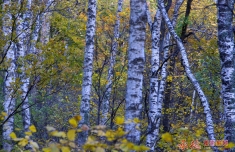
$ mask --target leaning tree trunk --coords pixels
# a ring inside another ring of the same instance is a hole
[[[89,127],[89,122],[90,102],[92,82],[93,59],[94,45],[94,40],[96,28],[96,15],[97,1],[95,0],[89,0],[88,5],[87,16],[88,18],[86,28],[86,42],[84,58],[83,69],[83,73],[82,92],[82,99],[80,107],[80,115],[82,118],[79,125],[80,127],[83,125],[88,125]],[[78,140],[78,145],[82,145],[85,143],[88,136],[88,131],[83,131],[85,132],[79,133]]]
[[[191,9],[192,0],[187,0],[186,11],[185,10],[185,15],[182,27],[181,29],[182,29],[181,35],[179,36],[183,42],[186,34],[188,24],[187,21],[189,17]],[[165,112],[169,107],[172,102],[171,95],[172,87],[171,89],[173,82],[171,81],[167,81],[166,84],[165,95],[164,95],[165,97],[163,103],[164,101],[164,108]],[[179,48],[175,47],[172,52],[173,53],[171,57],[169,62],[170,62],[168,69],[168,76],[173,76],[174,74],[174,70],[176,59],[177,54],[178,56],[178,49]],[[169,132],[169,115],[164,112],[165,113],[163,117],[163,131],[165,132]]]
[[[14,117],[12,116],[11,115],[14,110],[15,106],[15,98],[13,86],[12,86],[15,81],[15,67],[16,69],[15,60],[15,46],[14,42],[11,42],[12,38],[8,39],[10,38],[8,37],[12,37],[12,33],[14,29],[12,27],[12,17],[10,13],[9,14],[10,9],[9,9],[11,1],[9,0],[4,0],[3,3],[3,10],[7,12],[6,13],[3,18],[3,28],[2,28],[4,36],[6,39],[6,44],[3,49],[6,54],[5,60],[9,62],[9,65],[5,76],[4,89],[4,94],[5,96],[3,106],[6,113],[5,120],[6,121],[3,126],[3,149],[8,152],[12,151],[12,145],[10,137],[10,133],[13,132],[14,126]]]
[[[234,39],[233,28],[233,16],[234,0],[229,1],[225,0],[218,0],[217,9],[218,7],[218,44],[220,56],[221,64],[221,71],[222,89],[221,93],[224,104],[225,122],[225,140],[235,143],[235,68],[235,55]],[[235,150],[235,148],[233,148],[229,150],[225,150],[231,152]]]
[[[167,74],[167,62],[169,51],[170,33],[168,32],[164,40],[163,51],[164,49],[164,58],[161,69],[161,77],[160,75],[161,80],[158,80],[158,72],[160,67],[159,64],[159,46],[155,46],[158,42],[160,38],[160,28],[161,20],[162,16],[157,14],[161,14],[160,10],[158,10],[156,14],[156,19],[154,20],[159,20],[159,24],[158,22],[154,22],[154,24],[152,28],[153,32],[152,33],[152,54],[151,65],[152,69],[151,73],[150,84],[149,115],[148,133],[147,135],[146,144],[150,149],[150,151],[154,151],[154,146],[155,148],[156,141],[159,137],[160,118],[161,116],[162,106],[165,87]],[[176,21],[178,17],[178,13],[179,9],[183,2],[183,0],[179,0],[176,4],[174,9],[174,13],[172,21],[173,27],[176,23]],[[153,61],[158,62],[158,64],[154,63],[155,62]]]
[[[116,60],[116,55],[118,48],[119,31],[120,23],[120,19],[119,15],[122,10],[123,0],[119,0],[118,3],[118,8],[116,16],[116,22],[114,28],[114,36],[112,44],[110,59],[110,61],[109,59],[110,65],[108,71],[107,83],[105,91],[104,99],[101,104],[101,123],[99,124],[105,125],[106,121],[107,122],[109,107],[109,102],[112,89],[113,78],[114,74],[114,67]]]
[[[29,86],[29,77],[26,76],[25,71],[26,73],[26,68],[23,60],[27,53],[29,48],[30,48],[30,36],[31,12],[30,13],[31,5],[31,0],[28,0],[25,7],[24,5],[24,1],[19,1],[19,5],[23,5],[22,7],[26,9],[26,11],[19,14],[18,23],[18,25],[16,29],[16,32],[18,36],[17,50],[18,56],[22,63],[19,64],[22,64],[18,67],[21,69],[21,73],[19,73],[19,77],[22,83],[21,86],[21,92],[22,90],[21,99],[23,112],[22,110],[22,116],[24,131],[27,132],[31,123],[30,115],[29,102],[28,98]]]
[[[169,31],[172,36],[176,42],[181,54],[182,58],[182,63],[185,70],[187,76],[193,85],[199,96],[202,104],[204,108],[204,113],[206,116],[206,125],[207,125],[206,129],[210,140],[215,140],[214,129],[211,113],[208,100],[207,99],[205,95],[200,86],[200,85],[191,71],[188,60],[186,51],[181,40],[176,33],[168,16],[164,7],[164,4],[162,0],[159,0],[159,6],[161,10],[163,17],[167,25]],[[215,147],[211,147],[215,150],[218,149]]]
[[[144,51],[145,47],[146,29],[147,18],[146,11],[146,1],[144,0],[131,0],[130,3],[131,12],[130,17],[130,33],[129,38],[128,61],[128,70],[127,85],[126,94],[125,115],[125,119],[128,120],[132,120],[136,118],[140,119],[142,110],[142,91],[143,75],[145,63],[145,55]],[[140,124],[138,123],[131,122],[125,125],[125,131],[128,132],[127,137],[128,140],[132,142],[137,144],[140,140],[141,133],[139,129],[138,129]]]

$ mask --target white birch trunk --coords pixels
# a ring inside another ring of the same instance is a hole
[[[229,1],[225,0],[218,0],[218,6],[217,4],[218,12],[218,43],[220,55],[221,65],[221,73],[222,87],[221,94],[224,105],[225,121],[225,140],[235,143],[235,69],[234,71],[235,66],[234,62],[235,58],[234,36],[233,31],[233,13],[232,11],[234,7],[234,0]],[[226,150],[224,151],[228,151],[231,152],[235,150],[235,148],[231,148],[233,149]]]
[[[6,44],[3,49],[6,54],[6,61],[10,61],[10,65],[8,66],[7,71],[5,76],[4,89],[4,101],[3,106],[4,110],[6,113],[5,119],[9,117],[9,115],[11,115],[15,108],[15,100],[14,91],[12,87],[12,85],[15,81],[15,71],[16,67],[15,62],[15,44],[9,40],[6,43]],[[11,142],[10,136],[9,136],[12,131],[13,133],[14,125],[14,117],[10,117],[3,126],[3,148],[5,151],[10,152],[11,151],[13,146]],[[12,25],[11,21],[12,19],[11,14],[7,11],[3,18],[3,33],[6,38],[8,38],[10,36],[13,29],[12,30]],[[10,7],[11,0],[4,0],[3,3],[3,10],[8,8],[5,7],[7,6]]]
[[[161,114],[161,105],[157,102],[158,98],[158,84],[159,84],[157,71],[159,68],[160,61],[159,58],[160,44],[159,46],[160,38],[160,29],[161,25],[162,17],[160,10],[159,9],[156,13],[152,27],[151,35],[152,39],[152,45],[151,64],[151,72],[150,85],[149,104],[149,110],[148,114],[149,118],[148,123],[148,132],[146,140],[146,146],[147,146],[151,149],[149,150],[154,150],[157,135],[159,134],[159,130],[154,128],[159,121],[158,117],[159,118]]]
[[[36,20],[35,23],[31,37],[30,48],[29,52],[27,53],[35,54],[37,53],[36,44],[39,37],[39,35],[41,24],[40,26],[41,19],[40,14],[37,14],[36,18],[34,19]]]
[[[206,129],[210,140],[215,140],[214,129],[211,113],[208,100],[207,99],[198,82],[191,71],[188,60],[186,51],[181,40],[176,33],[168,16],[164,7],[164,4],[162,0],[160,0],[159,3],[160,8],[164,19],[167,25],[169,31],[172,36],[177,43],[177,45],[180,51],[182,58],[183,61],[182,62],[183,65],[187,76],[190,80],[198,94],[200,98],[202,104],[204,108],[204,113],[206,116],[206,125],[207,125]],[[215,149],[217,148],[213,147],[211,148]]]
[[[11,84],[15,82],[15,76],[16,78],[15,71],[16,67],[15,62],[15,44],[11,44],[11,47],[8,49],[6,57],[6,60],[11,60],[10,65],[7,70],[7,72],[5,78],[5,87],[4,85],[5,99],[3,105],[4,107],[4,111],[8,114],[4,117],[6,118],[14,111],[15,107],[15,100],[14,91]],[[11,140],[9,136],[12,131],[13,133],[14,125],[14,118],[12,115],[8,120],[3,126],[3,149],[7,151],[11,151],[12,147]]]
[[[146,29],[147,17],[146,12],[146,8],[147,8],[145,0],[131,0],[130,3],[131,12],[130,17],[130,33],[129,37],[128,60],[128,71],[126,95],[125,114],[125,119],[128,120],[132,120],[136,118],[140,119],[142,110],[142,93],[143,75],[145,63],[145,55],[144,48],[145,50]],[[138,129],[140,124],[138,123],[131,122],[125,125],[125,130],[128,134],[127,135],[127,139],[132,142],[137,144],[140,140],[141,133],[139,129]]]
[[[159,68],[159,45],[157,46],[153,46],[160,41],[160,31],[161,21],[160,22],[154,22],[152,35],[152,48],[151,69],[152,67],[150,82],[149,112],[149,116],[148,133],[146,141],[146,145],[150,148],[150,151],[154,151],[154,149],[156,142],[159,137],[160,118],[162,114],[161,113],[165,87],[167,75],[167,61],[163,64],[161,72],[161,77],[160,75],[161,80],[158,80],[158,75],[157,71]],[[163,50],[164,52],[164,60],[162,61],[167,60],[167,59],[169,55],[170,33],[168,32],[164,40]],[[178,0],[174,9],[174,13],[172,21],[173,26],[175,26],[178,15],[178,13],[179,9],[183,2],[183,0]],[[158,20],[162,20],[162,16],[157,14],[161,14],[160,10],[158,10],[156,14],[156,19]]]
[[[31,0],[27,0],[26,6],[22,6],[26,8],[26,11],[19,14],[18,23],[18,25],[16,29],[16,32],[18,36],[18,41],[17,46],[18,50],[18,57],[21,59],[23,59],[26,55],[30,46],[30,37],[31,11],[30,13],[31,5]],[[21,69],[21,73],[19,73],[19,77],[22,83],[21,88],[22,93],[21,95],[22,109],[24,109],[22,112],[22,117],[24,130],[25,132],[29,130],[28,129],[31,123],[30,120],[30,113],[28,95],[29,77],[26,76],[25,71],[26,70],[25,65],[22,64],[20,68]],[[23,1],[21,0],[19,1],[19,5],[23,5]]]
[[[194,89],[192,97],[192,101],[190,113],[190,122],[192,122],[193,110],[194,112],[193,108],[194,110],[194,105],[195,101],[196,91]]]
[[[120,23],[120,19],[119,14],[122,10],[123,0],[119,0],[118,3],[118,8],[116,16],[116,22],[114,28],[114,36],[112,44],[111,53],[109,63],[110,61],[110,65],[108,70],[107,83],[105,91],[104,99],[101,104],[101,125],[105,125],[107,121],[109,108],[109,102],[112,89],[113,78],[114,74],[114,68],[116,61],[116,55],[118,47],[119,31]]]
[[[89,118],[91,94],[92,80],[93,60],[94,44],[94,40],[96,28],[96,15],[97,1],[95,0],[89,0],[88,5],[87,17],[88,17],[86,28],[86,43],[84,56],[83,71],[82,93],[82,99],[80,107],[80,115],[82,118],[79,125],[80,127],[83,125],[88,125],[89,127]],[[85,132],[79,133],[78,140],[78,145],[83,145],[85,142],[88,136],[88,131],[83,131]]]
[[[41,23],[40,27],[41,25],[40,38],[40,42],[45,45],[46,44],[49,42],[50,34],[50,15],[51,17],[50,9],[51,5],[52,7],[53,0],[48,0],[46,4],[46,9],[44,13],[42,14],[41,19],[42,17],[41,22]]]

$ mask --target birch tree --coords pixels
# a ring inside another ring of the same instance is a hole
[[[154,22],[152,28],[151,34],[152,38],[152,47],[151,52],[152,50],[151,59],[151,70],[150,85],[149,104],[149,109],[148,114],[149,118],[148,123],[148,134],[146,140],[146,145],[152,149],[153,151],[156,142],[156,138],[159,130],[155,128],[156,125],[159,121],[159,119],[157,118],[161,112],[158,110],[161,110],[161,105],[157,102],[158,98],[158,86],[159,84],[157,71],[159,68],[160,61],[159,58],[160,44],[159,46],[160,36],[160,30],[162,18],[162,16],[160,11],[159,8],[154,18]]]
[[[35,17],[35,22],[31,37],[30,42],[30,46],[29,53],[35,54],[37,53],[36,44],[39,37],[40,27],[41,29],[41,23],[40,25],[41,21],[41,15],[39,14],[38,13]]]
[[[183,42],[186,36],[186,34],[188,23],[188,21],[191,9],[192,1],[194,0],[187,0],[186,9],[184,18],[183,23],[181,30],[181,33],[179,37],[180,37]],[[171,81],[167,81],[166,84],[164,101],[164,105],[163,109],[166,110],[169,108],[172,98],[172,88],[173,82]],[[168,72],[168,76],[172,76],[174,75],[176,60],[178,53],[179,52],[177,47],[173,47],[175,48],[172,51],[173,55],[170,57],[169,61]],[[170,127],[169,120],[169,116],[166,111],[164,111],[163,122],[163,130],[164,132],[168,132]]]
[[[218,10],[218,17],[217,21],[218,25],[218,46],[220,55],[221,65],[221,73],[222,87],[221,94],[224,105],[225,121],[225,133],[224,131],[225,136],[224,138],[230,142],[231,142],[235,143],[235,80],[234,59],[235,59],[234,55],[235,47],[234,49],[234,45],[233,22],[233,18],[234,0],[229,1],[223,0],[218,0],[217,8]],[[233,149],[227,150],[225,151],[235,151],[234,147]]]
[[[6,13],[3,18],[3,26],[2,28],[4,36],[6,39],[6,44],[3,49],[6,55],[5,59],[9,62],[5,76],[4,85],[4,96],[5,94],[3,106],[6,113],[5,119],[9,119],[4,123],[3,128],[3,149],[9,152],[12,150],[12,146],[10,136],[9,136],[12,131],[13,133],[14,125],[14,117],[9,117],[9,115],[11,115],[14,110],[15,106],[15,99],[13,86],[12,86],[15,81],[15,69],[16,67],[15,62],[16,58],[15,53],[15,45],[13,41],[12,42],[12,37],[11,35],[13,31],[12,18],[10,11],[10,7],[11,1],[9,0],[4,0],[3,3],[3,10],[7,12]],[[7,39],[11,36],[10,40]]]
[[[112,89],[113,78],[114,74],[114,66],[116,62],[116,55],[118,48],[119,31],[120,23],[120,17],[119,15],[122,10],[123,0],[119,0],[118,3],[118,8],[116,16],[116,20],[114,28],[114,36],[112,44],[111,53],[109,61],[110,65],[109,66],[107,79],[107,83],[105,91],[104,99],[101,104],[101,123],[99,124],[105,125],[106,121],[107,122],[109,107],[109,102]]]
[[[145,50],[146,26],[147,19],[146,8],[147,8],[145,0],[131,0],[130,3],[131,14],[130,15],[130,33],[129,37],[128,60],[128,71],[126,91],[125,117],[126,120],[140,119],[142,110],[142,90],[143,78],[143,74],[145,63],[145,57],[144,48]],[[127,137],[128,140],[134,143],[138,143],[140,139],[141,133],[139,129],[139,124],[132,121],[131,122],[125,125],[125,129],[128,134]]]
[[[40,42],[45,45],[46,44],[49,42],[50,34],[50,15],[51,17],[50,9],[51,5],[52,7],[53,1],[54,0],[47,0],[46,4],[46,8],[44,13],[43,13],[41,17],[40,34],[41,34],[40,37]],[[37,30],[36,28],[35,30]]]
[[[88,18],[86,28],[86,43],[84,55],[83,69],[83,73],[82,92],[82,98],[80,108],[80,116],[82,117],[82,121],[81,119],[79,126],[85,125],[89,126],[89,118],[90,106],[91,94],[92,80],[93,60],[94,44],[94,40],[96,28],[96,15],[97,1],[95,0],[89,0],[88,4],[87,17]],[[79,145],[83,145],[85,142],[88,136],[88,132],[87,131],[83,131],[85,132],[79,133],[78,139],[78,143]]]
[[[159,49],[160,31],[161,21],[162,17],[159,8],[156,14],[154,24],[152,28],[152,46],[151,67],[151,75],[150,82],[149,113],[148,132],[146,142],[146,146],[150,147],[150,151],[154,151],[154,148],[159,135],[160,120],[162,108],[163,99],[166,81],[167,73],[167,62],[165,62],[168,59],[170,39],[170,33],[168,32],[165,37],[164,40],[163,48],[164,54],[164,59],[162,67],[160,79],[159,78],[158,72],[160,67],[159,64],[159,55],[160,47]],[[179,9],[183,2],[183,0],[178,0],[175,6],[174,13],[172,21],[173,26],[175,26],[178,15],[178,13]]]
[[[181,40],[176,33],[172,24],[168,16],[164,7],[164,4],[162,0],[159,1],[159,6],[161,10],[163,17],[167,25],[169,31],[172,36],[176,42],[181,54],[182,58],[182,63],[187,76],[193,85],[195,90],[196,90],[200,99],[204,109],[204,113],[206,117],[206,128],[208,136],[210,140],[215,140],[214,129],[212,117],[209,105],[209,103],[203,91],[200,86],[200,85],[191,71],[187,55],[186,51]],[[216,150],[216,147],[211,147],[215,150]]]
[[[22,61],[20,66],[19,68],[21,69],[21,73],[19,73],[19,77],[22,83],[21,85],[21,89],[22,93],[21,95],[22,109],[23,109],[22,113],[22,117],[24,129],[25,132],[29,130],[28,129],[31,123],[30,120],[30,113],[28,96],[29,86],[29,77],[27,77],[25,72],[26,70],[23,59],[26,55],[30,46],[30,42],[31,22],[31,11],[30,13],[31,5],[31,0],[27,0],[26,2],[26,6],[24,6],[24,1],[20,0],[22,1],[19,1],[19,6],[24,7],[22,8],[26,7],[26,11],[21,12],[19,13],[18,24],[17,29],[16,27],[16,32],[18,36],[17,47],[17,53],[20,60]]]

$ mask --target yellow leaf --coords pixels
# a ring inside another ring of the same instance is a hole
[[[115,72],[116,76],[120,76],[121,75],[120,72],[116,72],[116,74]]]
[[[99,125],[97,126],[93,127],[97,129],[99,130],[102,130],[106,128],[106,126],[104,125]]]
[[[164,141],[168,142],[172,142],[173,140],[171,134],[167,132],[167,133],[162,134],[162,136],[161,136]]]
[[[228,145],[225,146],[225,148],[230,149],[234,147],[235,147],[235,144],[233,142],[229,142]]]
[[[76,146],[74,142],[69,142],[69,146],[73,148],[76,148]]]
[[[29,128],[30,131],[32,132],[36,132],[36,127],[33,125],[32,124]]]
[[[66,140],[60,139],[60,143],[63,144],[65,144],[69,141],[67,140]]]
[[[76,128],[78,125],[77,120],[75,118],[71,118],[70,120],[69,118],[69,122],[72,127]]]
[[[51,149],[49,148],[43,148],[43,150],[42,148],[43,152],[51,152]]]
[[[70,129],[67,133],[67,137],[70,141],[74,141],[76,136],[76,130],[72,129]]]
[[[18,145],[23,147],[27,145],[28,143],[28,139],[22,139],[18,144]]]
[[[16,141],[20,141],[24,138],[15,138],[12,140]]]
[[[117,125],[122,125],[124,122],[124,118],[120,117],[116,117],[115,122]]]
[[[202,132],[202,130],[196,130],[196,136],[199,137],[201,136]]]
[[[37,149],[39,149],[39,147],[37,143],[33,141],[30,141],[30,145],[34,148]]]
[[[70,148],[68,147],[63,147],[61,148],[62,152],[70,152]]]
[[[51,152],[60,152],[59,145],[54,143],[52,144],[49,145],[49,146],[51,150]]]
[[[123,130],[124,129],[119,127],[116,132],[117,132],[116,136],[117,135],[120,137],[125,135],[125,131]]]
[[[15,128],[16,131],[21,131],[21,129],[19,128]]]
[[[54,131],[50,133],[52,134],[50,135],[57,137],[61,137],[65,138],[66,136],[65,132],[62,132]]]
[[[95,150],[95,152],[105,152],[105,150],[103,148],[99,147],[98,146]]]
[[[135,118],[133,119],[134,123],[139,123],[141,121],[137,118]]]
[[[16,134],[13,132],[11,132],[10,135],[11,138],[13,139],[17,138]]]
[[[139,151],[145,151],[149,150],[149,148],[143,145],[141,145],[138,147]]]
[[[113,131],[109,130],[107,132],[106,130],[106,135],[104,136],[106,136],[108,141],[113,141],[115,139],[115,135]]]
[[[2,117],[3,116],[7,116],[7,113],[5,112],[1,112]]]
[[[168,76],[166,81],[168,82],[172,82],[173,78],[171,75],[169,76]]]
[[[103,130],[98,130],[97,135],[100,136],[105,136],[106,135],[105,132],[101,131]]]
[[[48,132],[56,130],[55,128],[50,126],[46,126],[46,128]]]
[[[31,136],[32,134],[32,132],[25,132],[25,135],[27,135]]]
[[[30,137],[26,135],[25,138],[26,139],[28,139],[29,141]]]

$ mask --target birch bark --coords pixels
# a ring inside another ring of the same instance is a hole
[[[47,44],[49,42],[50,34],[50,18],[51,14],[50,12],[50,8],[53,2],[53,0],[48,0],[46,4],[46,9],[44,13],[42,14],[41,19],[42,17],[41,22],[41,28],[40,35],[41,33],[40,38],[40,42],[43,44]]]
[[[30,12],[31,6],[31,0],[27,0],[26,5],[26,10],[25,12],[20,12],[18,20],[18,25],[16,29],[16,32],[18,36],[17,48],[17,52],[19,59],[21,59],[23,61],[23,59],[26,55],[30,46],[30,37],[31,11]],[[22,112],[22,117],[23,121],[24,131],[27,132],[30,125],[31,124],[30,119],[30,109],[28,108],[29,106],[28,94],[29,88],[28,90],[29,84],[29,77],[27,77],[25,73],[26,69],[26,68],[23,62],[22,63],[22,65],[20,65],[21,73],[19,73],[19,77],[22,83],[21,88],[22,93],[21,96],[21,102],[23,102],[22,107],[22,109],[25,109]],[[19,3],[19,5],[24,5],[24,1],[20,0]],[[25,6],[21,6],[21,7],[25,7]]]
[[[80,107],[80,115],[82,118],[79,125],[80,127],[83,125],[88,125],[89,127],[89,118],[91,94],[92,80],[93,60],[94,44],[94,40],[96,28],[96,15],[97,1],[95,0],[89,0],[88,5],[87,16],[88,18],[86,28],[86,42],[84,59],[83,72],[82,92],[82,99]],[[85,142],[88,136],[88,131],[83,131],[85,132],[79,133],[78,140],[78,145],[83,145]]]
[[[160,32],[162,17],[160,10],[158,9],[154,18],[154,22],[152,26],[152,31],[151,35],[152,39],[152,45],[151,64],[151,72],[150,85],[149,104],[149,110],[148,114],[149,118],[148,123],[148,134],[146,140],[146,146],[147,146],[151,149],[149,150],[154,150],[155,145],[157,136],[158,136],[159,130],[155,128],[156,125],[159,121],[158,117],[160,117],[161,111],[161,105],[157,102],[158,98],[158,87],[159,83],[157,71],[159,68],[160,61],[159,58],[160,44],[159,46],[160,36],[161,30]]]
[[[108,71],[108,75],[107,80],[108,82],[106,86],[104,99],[101,104],[101,123],[99,124],[105,125],[106,121],[107,122],[109,107],[109,102],[112,89],[113,78],[114,74],[114,66],[116,62],[116,55],[118,47],[119,31],[120,23],[120,19],[119,15],[122,10],[123,0],[119,0],[118,3],[118,8],[116,16],[116,22],[114,28],[114,38],[112,44],[110,60],[109,59],[110,65]]]
[[[167,73],[167,62],[163,63],[161,74],[161,80],[158,79],[158,75],[157,71],[159,70],[159,46],[154,46],[159,42],[160,38],[160,29],[162,16],[157,14],[161,14],[160,10],[158,10],[156,14],[155,20],[159,20],[160,21],[155,21],[152,30],[153,30],[152,37],[152,50],[151,69],[152,67],[150,82],[149,113],[148,136],[147,134],[146,144],[150,149],[150,151],[154,151],[154,148],[159,135],[160,120],[162,108],[163,99],[166,81]],[[170,33],[168,32],[164,40],[163,50],[164,52],[164,60],[167,60],[169,52],[170,37]],[[183,2],[183,0],[178,0],[176,4],[174,9],[174,13],[172,21],[173,26],[175,26],[178,15],[178,13],[179,9]]]
[[[171,89],[173,82],[171,81],[167,81],[166,84],[165,93],[165,97],[163,103],[164,101],[164,110],[165,110],[163,118],[163,131],[165,132],[169,132],[170,127],[169,120],[169,116],[166,111],[170,106],[170,105],[173,101],[173,99],[171,99],[171,95],[172,87]],[[188,23],[187,21],[189,17],[191,9],[192,1],[193,0],[187,0],[185,15],[183,23],[180,37],[183,42],[186,34]],[[173,76],[174,74],[174,69],[178,53],[179,52],[177,47],[176,47],[172,50],[172,54],[174,51],[174,53],[169,60],[170,60],[169,63],[170,63],[168,67],[168,76]]]
[[[5,75],[4,90],[4,96],[5,94],[3,106],[6,113],[5,120],[14,110],[15,106],[15,102],[14,91],[12,86],[15,81],[15,71],[16,67],[15,62],[15,44],[11,40],[7,40],[6,44],[3,49],[6,54],[6,58],[5,59],[10,62],[10,64],[7,69],[7,71]],[[9,0],[4,0],[3,3],[2,7],[6,12],[6,13],[3,18],[3,33],[6,39],[8,39],[14,29],[12,27],[12,17],[9,11],[11,11],[9,9],[11,1]],[[13,132],[14,126],[14,117],[10,117],[7,122],[3,125],[3,149],[8,152],[12,151],[12,145],[10,137],[10,133]]]
[[[146,5],[146,1],[144,0],[131,0],[130,3],[131,14],[130,15],[130,33],[129,37],[128,60],[128,73],[126,90],[126,94],[125,115],[125,119],[128,120],[132,120],[135,118],[136,118],[140,119],[142,110],[142,90],[143,78],[143,74],[145,63],[145,55],[144,51],[145,47],[146,31],[147,16],[146,11],[147,6]],[[132,121],[131,122],[125,125],[125,131],[128,132],[127,139],[132,142],[137,144],[140,140],[141,133],[139,129],[138,129],[140,124],[139,123],[135,123]]]
[[[40,14],[37,14],[36,18],[35,19],[36,21],[35,22],[34,29],[33,29],[31,38],[30,47],[29,53],[35,54],[37,53],[36,44],[38,40],[39,36],[40,29],[41,25],[40,22],[41,24],[41,19]]]
[[[165,10],[163,1],[161,0],[159,0],[159,6],[161,10],[163,17],[167,25],[169,31],[172,36],[176,42],[181,54],[182,58],[182,63],[183,65],[187,76],[190,80],[198,94],[200,98],[202,104],[204,108],[204,113],[206,117],[206,122],[207,126],[206,129],[210,140],[215,140],[214,129],[211,113],[208,101],[198,82],[191,71],[188,60],[186,51],[181,40],[178,36],[174,30],[174,28]],[[215,150],[216,150],[216,147],[211,147]]]
[[[222,87],[221,94],[224,105],[225,121],[225,140],[235,143],[235,69],[234,71],[235,65],[234,61],[235,57],[234,37],[233,30],[233,16],[234,0],[229,1],[225,0],[218,0],[217,8],[218,10],[218,17],[217,21],[218,25],[218,44],[220,56],[221,64],[221,73]],[[231,152],[235,150],[235,148],[231,148],[233,149],[225,150],[226,151],[231,151]]]

